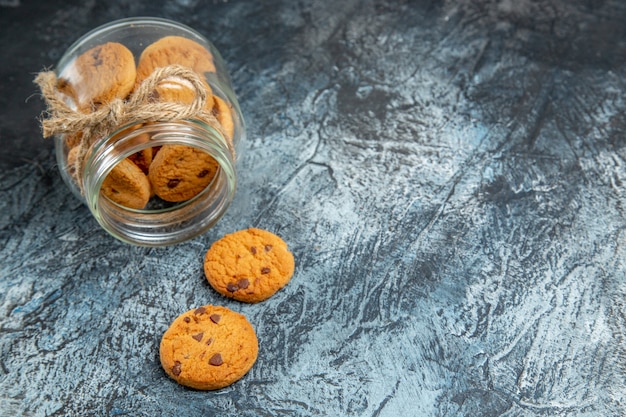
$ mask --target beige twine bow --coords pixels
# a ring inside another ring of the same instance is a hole
[[[198,74],[190,69],[179,65],[170,65],[155,70],[139,85],[127,99],[114,99],[108,103],[102,105],[90,113],[85,113],[72,109],[65,101],[57,89],[57,75],[52,71],[40,72],[34,81],[39,87],[48,107],[42,116],[41,123],[44,139],[59,134],[82,132],[74,170],[74,175],[77,179],[82,177],[83,161],[88,149],[96,140],[107,137],[119,128],[133,123],[181,121],[187,119],[196,119],[208,124],[224,134],[223,129],[212,112],[204,107],[210,93]],[[159,102],[154,100],[154,92],[159,83],[171,77],[179,77],[189,82],[195,94],[194,100],[189,104],[170,102]],[[82,180],[77,182],[82,193]]]

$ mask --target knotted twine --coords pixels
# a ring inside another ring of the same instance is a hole
[[[161,122],[172,122],[193,119],[201,121],[213,127],[226,137],[225,132],[210,109],[204,108],[211,92],[197,73],[186,67],[178,65],[170,65],[155,70],[135,88],[127,99],[116,98],[100,106],[89,113],[84,113],[69,107],[57,88],[58,79],[54,71],[42,71],[36,77],[34,82],[39,86],[47,106],[40,120],[44,139],[59,134],[82,133],[78,147],[73,176],[77,179],[81,179],[84,168],[83,161],[89,149],[94,142],[102,138],[106,138],[119,128],[134,123]],[[174,78],[180,78],[189,82],[194,94],[194,100],[189,104],[155,100],[155,90],[159,83]],[[83,192],[82,180],[76,180],[81,192]]]

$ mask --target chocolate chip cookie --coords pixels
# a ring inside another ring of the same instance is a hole
[[[204,261],[204,270],[207,280],[214,289],[224,296],[248,303],[255,303],[268,299],[289,282],[294,272],[295,264],[294,258],[287,245],[281,238],[271,232],[255,228],[250,228],[226,235],[214,243],[206,253]]]
[[[184,145],[164,145],[159,149],[150,165],[148,176],[153,192],[161,199],[168,202],[182,202],[193,198],[208,186],[216,174],[219,168],[217,161],[209,154],[199,149]]]
[[[165,372],[179,384],[200,390],[216,390],[227,386],[242,378],[252,367],[258,357],[258,339],[252,326],[243,315],[221,306],[206,305],[186,312],[175,319],[163,335],[160,345],[160,361]]]

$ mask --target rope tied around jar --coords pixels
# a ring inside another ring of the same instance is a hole
[[[199,120],[211,126],[226,138],[224,130],[211,110],[204,108],[210,93],[198,74],[189,68],[178,65],[169,65],[155,70],[135,88],[127,99],[114,99],[107,103],[101,105],[88,114],[70,107],[57,88],[58,80],[54,71],[42,71],[36,77],[34,82],[39,86],[47,106],[40,121],[44,139],[55,135],[81,132],[81,136],[74,165],[74,179],[82,178],[84,159],[90,147],[96,140],[107,137],[121,127],[134,123],[165,122],[172,122],[193,119]],[[173,77],[178,77],[189,82],[194,94],[193,102],[187,104],[165,101],[156,101],[154,92],[160,83]],[[83,193],[82,181],[77,181],[77,185]]]

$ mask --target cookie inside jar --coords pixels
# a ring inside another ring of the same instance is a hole
[[[220,172],[220,165],[212,149],[196,146],[194,132],[185,132],[177,123],[176,132],[172,131],[172,124],[153,123],[122,129],[116,136],[124,137],[124,141],[110,151],[108,156],[118,160],[105,177],[100,188],[101,195],[111,202],[122,207],[135,210],[159,210],[175,206],[194,199],[211,185]],[[67,174],[75,177],[80,149],[76,138],[68,136],[65,141],[67,145]],[[111,152],[120,153],[112,156]],[[133,152],[128,154],[129,148]],[[122,156],[122,152],[129,155]]]
[[[203,143],[198,147],[197,134],[192,128],[188,131],[179,123],[149,123],[121,130],[118,134],[121,138],[112,149],[125,153],[116,158],[117,162],[106,176],[100,188],[101,195],[111,202],[122,207],[135,210],[158,211],[178,206],[194,199],[209,191],[221,171],[219,149],[212,149],[211,143],[208,147]]]
[[[187,107],[196,109],[199,121],[207,123],[225,140],[227,148],[234,151],[233,141],[235,124],[231,106],[225,99],[213,94],[212,88],[202,75],[215,70],[210,52],[191,40],[169,35],[151,44],[142,52],[136,66],[132,52],[119,43],[110,42],[92,47],[68,65],[60,75],[57,87],[67,105],[95,119],[104,107],[109,112],[117,111],[117,102],[127,102],[141,94],[145,97],[141,103],[150,111],[157,109],[164,114],[185,111]],[[153,136],[160,133],[158,129],[140,133],[131,131],[147,125],[140,117],[124,132],[115,135],[130,136],[131,143],[138,143],[140,148],[120,161],[108,172],[100,189],[102,196],[119,206],[136,210],[159,210],[191,200],[208,187],[219,172],[220,166],[210,151],[195,147],[174,138],[152,146]],[[80,174],[84,156],[85,136],[95,133],[80,131],[66,136],[65,144],[69,175]],[[187,69],[197,75],[191,78],[179,75],[175,68],[171,73],[166,71],[172,65],[181,63],[188,65]]]

